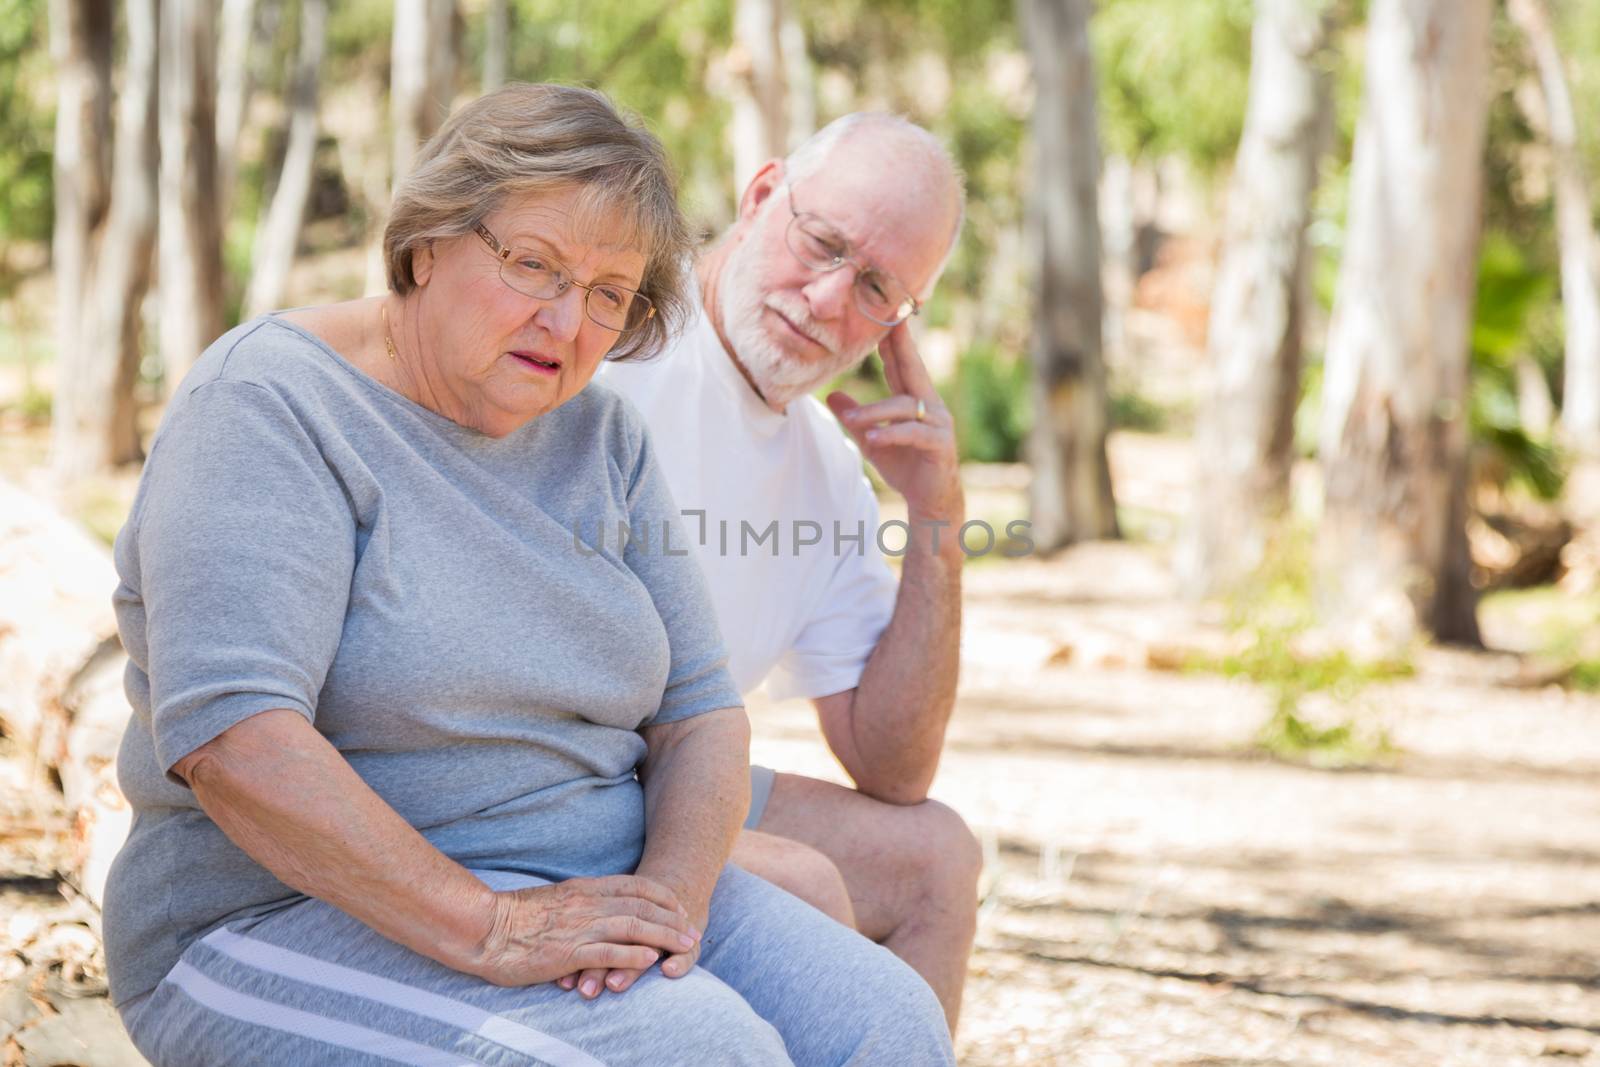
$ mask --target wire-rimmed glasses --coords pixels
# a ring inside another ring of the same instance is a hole
[[[585,290],[584,311],[592,321],[609,330],[625,333],[644,325],[656,312],[650,299],[631,289],[610,283],[585,284],[577,281],[566,268],[550,256],[536,250],[504,247],[486,227],[479,223],[473,229],[500,261],[500,276],[503,283],[516,292],[537,299],[546,300],[558,297],[573,285]]]
[[[823,272],[835,271],[848,263],[855,266],[857,271],[852,287],[858,309],[870,320],[883,326],[894,327],[920,311],[920,302],[893,276],[854,257],[847,239],[834,227],[819,216],[800,210],[794,200],[792,188],[787,186],[792,217],[786,230],[786,244],[797,260],[809,268]]]

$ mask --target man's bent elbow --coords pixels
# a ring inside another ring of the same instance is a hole
[[[857,774],[854,778],[858,792],[880,802],[900,807],[914,807],[928,801],[933,775],[922,778],[901,777],[883,778]]]

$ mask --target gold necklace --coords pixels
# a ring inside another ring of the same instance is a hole
[[[387,311],[386,304],[380,304],[380,316],[382,320],[384,331],[384,337],[388,356],[391,361],[396,361],[396,349],[391,335],[387,317]]]

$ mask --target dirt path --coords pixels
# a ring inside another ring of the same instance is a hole
[[[1263,759],[1248,746],[1269,707],[1256,687],[1212,677],[1153,672],[1130,665],[1141,645],[1186,624],[1152,550],[1098,545],[1051,564],[1028,563],[970,571],[963,689],[935,794],[964,812],[991,852],[988,884],[959,1047],[965,1064],[1168,1064],[1493,1065],[1600,1062],[1600,700],[1465,682],[1503,667],[1494,657],[1433,654],[1415,679],[1364,693],[1360,715],[1384,726],[1405,754],[1390,771],[1320,771]],[[756,707],[756,758],[784,768],[837,777],[800,706]],[[1071,645],[1067,666],[1048,662]]]

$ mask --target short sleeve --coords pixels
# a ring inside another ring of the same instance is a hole
[[[340,642],[354,564],[356,523],[344,492],[307,429],[282,398],[260,385],[215,379],[178,400],[151,452],[132,519],[139,593],[145,605],[151,718],[156,756],[169,780],[185,785],[170,769],[182,758],[237,723],[263,711],[287,707],[314,721],[318,696]]]
[[[692,553],[663,470],[656,458],[648,430],[638,421],[639,446],[628,490],[629,527],[634,533],[624,553],[624,562],[645,585],[666,630],[670,649],[670,670],[659,710],[643,725],[660,725],[716,710],[744,706],[727,667],[727,655],[706,581]]]
[[[859,481],[855,513],[864,533],[859,551],[840,551],[826,586],[796,638],[766,679],[766,691],[774,700],[813,699],[855,688],[893,613],[899,583],[876,546],[879,509],[869,482],[863,475]]]

